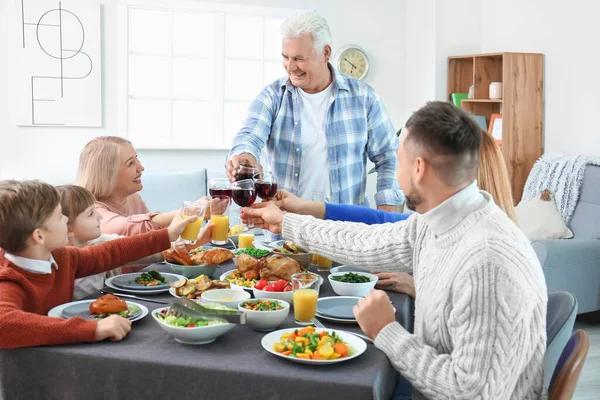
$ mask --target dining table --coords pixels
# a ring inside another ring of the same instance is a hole
[[[399,377],[385,354],[369,342],[365,353],[348,361],[325,365],[302,364],[271,354],[262,347],[261,340],[266,333],[254,331],[245,325],[238,325],[212,343],[203,345],[188,345],[177,342],[159,326],[152,315],[132,323],[132,330],[123,341],[0,350],[0,399],[145,399],[276,399],[295,400],[318,399],[337,400],[360,399],[391,399]],[[409,331],[413,330],[414,303],[412,298],[405,294],[387,292],[396,310],[396,320]],[[341,324],[320,319],[327,329],[361,333],[358,324]],[[316,272],[324,278],[319,297],[335,296],[325,272]],[[167,292],[139,297],[168,303],[177,299]],[[212,279],[217,279],[225,272],[236,268],[232,260],[219,265]],[[278,329],[297,327],[292,309],[287,318]],[[154,302],[126,299],[146,306],[150,311],[165,306]],[[144,268],[167,272],[172,272],[166,263],[157,263]],[[101,293],[88,297],[97,298]]]

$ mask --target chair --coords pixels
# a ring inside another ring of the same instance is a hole
[[[194,201],[202,197],[207,195],[206,184],[206,169],[199,169],[195,170],[191,170],[172,172],[144,172],[142,179],[144,186],[140,194],[151,212],[157,211],[166,212],[177,210],[181,207],[183,200]]]
[[[589,349],[589,335],[583,330],[577,330],[571,337],[564,349],[561,355],[551,380],[549,391],[549,399],[554,400],[571,400],[575,389]]]
[[[547,340],[547,348],[544,357],[544,385],[548,388],[554,370],[564,348],[571,336],[578,308],[578,303],[576,297],[567,292],[555,292],[548,295],[546,324]]]

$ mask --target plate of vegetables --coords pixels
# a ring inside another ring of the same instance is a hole
[[[263,348],[272,354],[296,362],[310,364],[332,364],[347,361],[357,357],[366,351],[367,345],[365,341],[349,332],[316,329],[310,325],[301,329],[288,328],[275,331],[264,336],[261,342]]]
[[[165,279],[165,283],[162,283],[162,280],[157,279],[155,275],[149,274],[150,271],[141,271],[136,273],[124,274],[108,278],[105,282],[106,286],[113,289],[128,293],[137,294],[142,294],[146,295],[163,293],[169,291],[169,283],[175,282],[186,278],[180,275],[169,273],[165,273],[154,271]]]
[[[229,281],[230,285],[232,289],[243,289],[252,292],[254,286],[258,281],[258,279],[246,279],[242,273],[238,269],[228,271],[221,275],[219,279],[222,280]]]
[[[118,287],[126,289],[143,290],[148,290],[164,288],[169,288],[168,283],[179,281],[179,276],[174,274],[162,273],[155,270],[150,270],[148,271],[144,271],[119,275],[112,280],[112,284]]]

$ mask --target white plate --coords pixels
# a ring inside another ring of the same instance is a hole
[[[316,312],[316,317],[334,322],[345,324],[357,324],[357,323],[356,319],[343,319],[326,316]]]
[[[117,286],[111,283],[114,277],[109,277],[111,278],[106,279],[105,284],[108,287],[112,289],[126,293],[137,294],[155,294],[164,293],[169,291],[169,287],[153,290],[143,289],[145,290],[125,289]],[[169,273],[165,273],[161,272],[162,275],[168,275],[176,277],[178,281],[179,280],[186,279],[184,276],[176,274]]]
[[[230,285],[231,289],[241,290],[245,290],[251,292],[249,293],[253,293],[253,287],[245,287],[237,285],[234,284],[230,282]],[[219,279],[222,280],[227,280],[226,277],[230,274],[237,270],[238,269],[233,269],[222,274]]]
[[[279,248],[283,247],[283,245],[286,241],[285,239],[281,239],[283,240],[274,241],[268,244],[271,248]]]
[[[335,322],[349,324],[353,324],[357,323],[356,319],[352,318],[343,318],[336,316],[326,315],[319,311],[319,303],[327,303],[331,302],[336,303],[347,299],[352,301],[360,299],[360,297],[350,296],[331,296],[329,297],[322,297],[317,300],[317,307],[316,316],[320,318]],[[393,306],[394,313],[396,313],[396,308]]]
[[[364,353],[367,348],[366,342],[362,339],[348,332],[336,330],[335,331],[343,341],[353,348],[354,354],[348,357],[334,360],[315,360],[290,357],[274,351],[272,348],[273,344],[280,342],[281,336],[284,333],[294,332],[297,328],[288,328],[275,331],[267,334],[262,338],[261,343],[264,349],[277,356],[295,362],[310,364],[322,365],[338,363],[353,359]],[[316,332],[320,332],[323,329],[317,328]]]
[[[78,301],[71,302],[57,306],[51,309],[47,314],[49,317],[62,318],[62,313],[63,309],[69,306],[77,304],[86,303],[91,304],[94,300],[82,300]],[[136,317],[131,319],[132,322],[139,320],[145,317],[149,312],[147,307],[139,303],[126,301],[128,305],[134,304],[141,309],[141,314]]]

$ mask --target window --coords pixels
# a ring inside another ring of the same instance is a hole
[[[280,26],[284,19],[298,10],[193,2],[189,1],[121,0],[119,8],[120,65],[119,72],[119,128],[121,135],[133,141],[139,149],[230,149],[233,137],[240,128],[250,103],[267,84],[285,75],[282,65]]]

